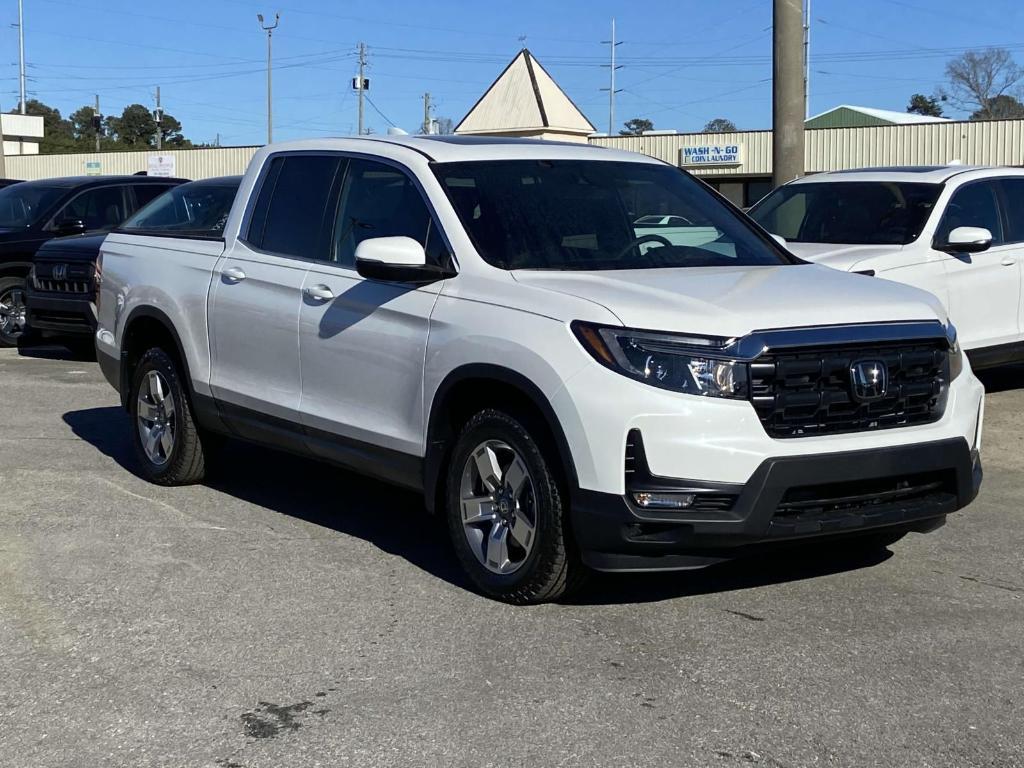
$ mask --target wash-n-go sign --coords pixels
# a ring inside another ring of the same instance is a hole
[[[707,145],[685,146],[680,149],[680,166],[737,166],[743,163],[743,145],[733,144],[728,145]]]

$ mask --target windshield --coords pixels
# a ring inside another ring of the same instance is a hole
[[[61,187],[51,187],[21,183],[0,189],[0,227],[11,228],[26,228],[38,222],[68,190]]]
[[[119,229],[137,233],[170,234],[195,237],[221,237],[241,180],[222,184],[200,183],[185,184],[171,189],[155,199],[126,221]]]
[[[489,264],[507,269],[599,270],[721,266],[779,265],[793,262],[700,183],[676,168],[659,164],[593,160],[514,160],[435,164],[434,170],[478,251]]]
[[[779,187],[748,212],[752,219],[770,232],[793,242],[844,244],[904,245],[914,241],[920,234],[943,187],[934,184],[883,182],[865,182],[801,183]]]

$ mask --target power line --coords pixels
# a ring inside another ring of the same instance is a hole
[[[367,94],[365,97],[365,99],[378,114],[382,118],[390,125],[393,127],[397,127],[398,126],[380,110],[370,98]]]

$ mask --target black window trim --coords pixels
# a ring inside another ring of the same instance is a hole
[[[458,261],[444,227],[440,223],[437,211],[416,174],[401,162],[388,158],[361,152],[332,150],[289,150],[272,153],[267,156],[246,206],[241,225],[238,240],[254,253],[261,255],[336,268],[356,275],[356,269],[332,261],[265,250],[252,243],[248,237],[256,204],[262,192],[274,160],[294,156],[316,156],[338,158],[346,162],[339,166],[339,173],[331,184],[331,197],[333,201],[333,212],[326,212],[321,226],[322,232],[333,233],[336,227],[340,201],[340,190],[347,175],[351,160],[363,160],[391,166],[405,175],[418,190],[435,226],[442,238],[450,258],[452,271],[458,273]]]

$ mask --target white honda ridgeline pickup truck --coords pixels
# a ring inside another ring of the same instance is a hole
[[[103,247],[97,350],[102,369],[131,415],[133,439],[144,476],[166,485],[200,482],[216,435],[232,435],[330,462],[424,493],[427,507],[445,516],[456,553],[473,583],[486,594],[517,604],[558,599],[590,569],[613,571],[691,569],[778,545],[880,547],[911,531],[928,532],[973,500],[979,489],[983,394],[938,299],[918,289],[801,262],[716,194],[681,170],[644,156],[594,147],[524,140],[435,137],[323,139],[271,146],[256,153],[222,233],[205,234],[154,201],[108,238]]]

